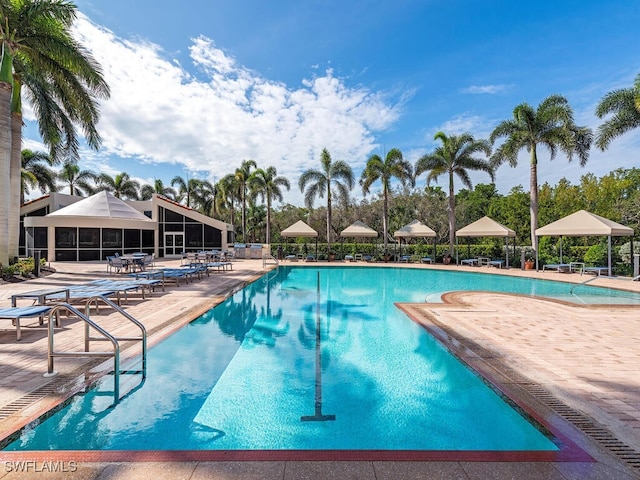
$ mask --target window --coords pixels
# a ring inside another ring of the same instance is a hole
[[[77,228],[73,227],[55,227],[55,244],[56,248],[77,248]]]
[[[141,246],[140,230],[136,229],[135,230],[131,229],[124,229],[124,249],[139,249]]]
[[[154,233],[156,233],[152,230],[142,230],[142,248],[148,248],[153,249],[155,246],[154,237]]]
[[[205,235],[204,244],[205,248],[221,248],[221,231],[208,225],[204,225],[204,237]]]
[[[185,227],[185,246],[193,248],[203,248],[203,231],[202,224],[186,224]]]
[[[100,228],[79,228],[79,234],[78,232],[79,240],[79,248],[100,248]]]
[[[102,248],[111,249],[118,249],[122,248],[122,229],[102,229]]]
[[[168,223],[180,223],[180,224],[184,223],[184,217],[181,215],[177,213],[167,209],[165,209],[165,222]]]

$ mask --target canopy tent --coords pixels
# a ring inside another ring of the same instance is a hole
[[[378,237],[378,232],[374,230],[362,222],[360,221],[356,221],[348,227],[343,230],[340,235],[343,237],[365,237],[369,238]]]
[[[348,227],[342,230],[340,234],[342,238],[346,237],[363,238],[374,238],[378,237],[378,232],[374,230],[361,221],[356,221]]]
[[[508,248],[508,238],[515,238],[516,234],[513,230],[503,225],[487,216],[486,216],[456,231],[456,246],[457,247],[459,237],[504,237],[506,245],[506,258],[505,262],[507,266],[509,265]],[[458,264],[458,249],[456,248],[456,261]]]
[[[574,237],[591,236],[608,236],[608,275],[612,276],[611,243],[611,237],[616,236],[633,236],[633,229],[620,224],[609,219],[605,218],[584,210],[580,210],[570,215],[569,215],[543,227],[536,229],[535,233],[536,237],[545,236],[570,236]],[[536,252],[536,269],[538,266],[538,252]],[[562,261],[562,252],[559,260]]]
[[[393,236],[400,242],[402,238],[411,238],[415,237],[428,238],[433,238],[434,240],[433,261],[435,261],[436,253],[436,232],[418,220],[417,219],[395,231]]]
[[[305,237],[307,238],[312,237],[316,237],[316,259],[318,254],[318,232],[308,225],[308,224],[301,220],[281,231],[281,237]]]

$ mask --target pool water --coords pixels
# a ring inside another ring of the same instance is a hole
[[[436,292],[465,289],[493,290],[552,296],[565,296],[569,286],[553,282],[460,272],[437,272],[421,269],[401,269],[280,267],[237,293],[149,351],[146,381],[140,383],[139,375],[121,376],[124,398],[114,408],[111,377],[106,378],[93,389],[70,400],[62,409],[24,429],[5,450],[450,450],[556,451],[556,444],[430,336],[395,307],[393,302],[420,302]],[[583,286],[583,290],[603,299],[608,292]]]

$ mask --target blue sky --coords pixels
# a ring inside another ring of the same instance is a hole
[[[555,92],[568,98],[578,123],[596,129],[600,122],[593,113],[597,102],[612,89],[630,87],[640,70],[640,3],[624,1],[482,1],[471,0],[319,1],[193,0],[179,4],[162,0],[77,0],[80,15],[74,34],[97,58],[112,89],[112,98],[102,104],[99,128],[104,141],[100,152],[82,151],[81,167],[112,174],[125,171],[144,184],[159,178],[167,185],[175,175],[215,181],[236,169],[244,159],[253,159],[262,167],[273,166],[293,184],[284,201],[303,205],[297,183],[300,172],[319,165],[320,151],[326,146],[334,159],[349,161],[358,177],[369,155],[399,148],[412,163],[436,147],[432,137],[439,129],[448,134],[467,132],[485,139],[498,122],[511,117],[514,106],[525,101],[534,106]],[[588,171],[600,176],[618,167],[639,166],[640,131],[618,138],[605,153],[594,149],[585,169],[561,156],[550,162],[546,151],[539,152],[539,181],[555,183],[564,176],[574,184]],[[529,170],[527,153],[523,151],[517,168],[502,165],[495,180],[501,194],[520,184],[528,191]],[[24,147],[39,148],[36,124],[27,120]],[[489,183],[487,174],[473,174],[473,183]],[[352,195],[362,198],[359,186]],[[417,183],[424,186],[424,174]],[[446,188],[446,178],[438,184]]]

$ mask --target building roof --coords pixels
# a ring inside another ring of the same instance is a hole
[[[108,218],[134,220],[148,222],[152,222],[152,220],[137,210],[127,204],[110,193],[105,191],[102,191],[95,194],[47,215],[49,217],[104,217]]]

